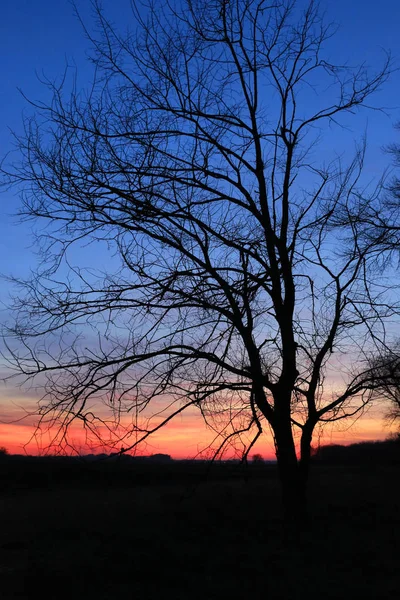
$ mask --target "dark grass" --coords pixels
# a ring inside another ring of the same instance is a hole
[[[125,598],[152,599],[277,598],[291,600],[297,598],[397,598],[399,593],[400,471],[398,467],[314,467],[310,483],[310,521],[299,534],[289,530],[283,525],[278,484],[274,466],[247,470],[247,481],[243,479],[243,471],[220,466],[206,483],[203,477],[204,465],[143,466],[138,469],[109,467],[101,469],[66,470],[63,475],[55,468],[39,467],[36,474],[31,462],[29,470],[14,468],[14,477],[9,464],[3,471],[3,486],[0,496],[1,518],[0,563],[0,598],[93,598],[104,599]]]

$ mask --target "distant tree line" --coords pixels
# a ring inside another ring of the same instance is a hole
[[[313,457],[313,461],[318,463],[341,464],[396,464],[400,465],[400,435],[397,435],[383,441],[376,441],[355,443],[347,446],[334,444],[322,446],[316,450]]]

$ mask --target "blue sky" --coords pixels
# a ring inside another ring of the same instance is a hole
[[[67,64],[77,67],[79,85],[83,87],[91,78],[91,66],[87,58],[90,45],[74,13],[72,4],[67,0],[1,0],[0,47],[2,85],[0,89],[0,156],[12,150],[13,140],[9,128],[18,133],[22,131],[22,114],[32,114],[32,109],[18,90],[19,87],[27,97],[37,101],[50,101],[49,93],[39,80],[45,76],[52,80],[61,77]],[[340,26],[338,34],[329,43],[329,52],[333,62],[356,64],[364,60],[373,67],[379,67],[383,59],[383,49],[391,50],[396,67],[400,67],[400,0],[321,0],[321,5],[326,9],[327,19],[334,21]],[[383,90],[375,97],[375,106],[385,106],[387,115],[377,112],[365,112],[348,122],[350,130],[340,137],[332,137],[332,143],[345,144],[337,152],[353,149],[353,140],[359,138],[367,131],[369,144],[366,165],[368,178],[378,178],[383,169],[390,165],[390,159],[381,149],[386,145],[399,140],[399,133],[392,128],[400,119],[400,72],[395,72]],[[0,275],[24,275],[37,264],[30,234],[31,225],[19,224],[13,215],[18,209],[18,197],[10,191],[0,194]],[[104,8],[119,27],[125,27],[129,20],[130,0],[104,0]],[[78,9],[90,29],[91,23],[90,0],[77,0]],[[0,288],[0,301],[5,302],[11,288],[4,280]]]
[[[49,94],[39,80],[44,75],[51,79],[62,77],[65,65],[76,65],[80,84],[84,86],[86,81],[90,80],[91,66],[86,58],[90,45],[83,32],[69,0],[1,0],[0,47],[2,85],[0,91],[0,155],[10,151],[13,141],[8,128],[21,133],[22,113],[31,114],[32,110],[17,88],[33,100],[49,100]],[[327,18],[340,24],[339,32],[331,42],[329,50],[333,60],[357,63],[364,60],[372,66],[378,65],[382,58],[382,48],[391,50],[396,63],[400,68],[400,37],[398,33],[398,25],[400,21],[400,3],[396,0],[337,0],[329,2],[322,0],[321,4],[326,10]],[[388,107],[388,116],[377,113],[366,112],[349,123],[351,130],[348,136],[348,143],[352,145],[353,138],[360,137],[367,127],[369,143],[367,166],[371,177],[376,177],[389,163],[389,157],[382,152],[382,146],[396,140],[397,132],[393,130],[393,124],[400,119],[400,73],[394,73],[382,92],[375,99],[376,105]],[[12,225],[16,220],[11,215],[17,211],[18,199],[13,192],[8,192],[0,196],[0,274],[23,274],[36,263],[29,235],[30,226]],[[119,26],[124,27],[129,22],[130,0],[105,0],[104,5],[107,12]],[[77,4],[83,17],[90,27],[91,21],[90,0],[78,0]],[[4,299],[9,289],[4,282],[1,287],[0,298]]]

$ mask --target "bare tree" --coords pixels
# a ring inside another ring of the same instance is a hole
[[[392,287],[395,294],[398,288],[397,279],[399,263],[400,233],[400,179],[395,175],[386,185],[382,185],[379,194],[367,201],[360,196],[353,202],[349,211],[336,215],[337,224],[341,227],[352,222],[357,222],[359,231],[359,246],[375,248],[375,269],[385,269],[392,274]],[[400,418],[400,349],[398,332],[393,322],[391,334],[382,338],[369,358],[369,366],[371,370],[371,375],[375,380],[375,394],[380,401],[388,401],[389,408],[386,416],[391,422]],[[393,144],[386,150],[393,158],[395,167],[400,166],[400,145]],[[393,318],[397,315],[397,310],[393,310]]]
[[[351,221],[358,221],[360,243],[378,248],[377,259],[381,266],[385,267],[389,265],[398,267],[399,263],[400,223],[400,179],[395,175],[389,181],[389,177],[384,177],[377,189],[378,193],[374,197],[366,199],[360,196],[352,203],[351,210],[337,216],[337,224],[342,225]],[[400,166],[400,145],[393,144],[385,150],[393,157],[395,166]],[[400,124],[396,127],[400,129]]]
[[[389,59],[372,75],[363,64],[355,69],[331,63],[324,54],[324,44],[335,32],[320,16],[318,4],[279,0],[272,4],[262,0],[186,0],[176,9],[170,4],[152,3],[142,12],[134,3],[135,31],[123,37],[113,28],[99,5],[95,4],[99,32],[91,36],[96,77],[88,94],[74,92],[66,98],[65,87],[49,84],[54,97],[51,106],[36,104],[37,117],[26,122],[26,136],[18,141],[24,160],[6,170],[8,180],[23,187],[24,215],[49,222],[40,240],[46,261],[42,270],[30,282],[20,282],[23,290],[15,302],[16,322],[9,330],[19,343],[8,342],[10,360],[19,374],[38,379],[45,390],[39,409],[42,424],[58,427],[57,443],[66,443],[70,423],[80,419],[92,435],[116,437],[127,452],[189,406],[198,410],[219,437],[218,454],[234,436],[242,436],[245,457],[264,430],[273,432],[286,513],[300,513],[304,504],[312,436],[317,425],[361,414],[375,386],[367,356],[385,334],[385,323],[394,309],[384,276],[371,271],[377,250],[374,243],[360,245],[361,226],[354,219],[339,223],[335,215],[349,213],[359,199],[364,150],[362,144],[347,167],[329,149],[329,133],[342,117],[365,105],[385,81],[390,70]],[[72,268],[64,275],[71,244],[107,242],[121,262],[115,273]],[[328,156],[324,163],[314,150],[323,136]],[[145,426],[136,417],[149,414],[158,414],[156,424]],[[88,348],[81,331],[96,332]],[[367,205],[376,198],[364,190],[362,198]],[[103,404],[112,412],[106,417]]]
[[[392,422],[400,420],[400,352],[399,341],[386,348],[379,354],[377,353],[371,357],[370,362],[371,373],[375,380],[375,392],[378,396],[380,400],[388,400],[389,408],[387,412],[387,418]]]

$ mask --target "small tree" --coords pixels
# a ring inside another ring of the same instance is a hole
[[[252,460],[253,464],[258,465],[263,463],[264,461],[264,460],[261,454],[257,453],[252,456]]]
[[[399,264],[400,232],[400,179],[395,175],[391,180],[389,184],[384,187],[382,194],[373,201],[366,202],[361,198],[354,204],[351,215],[351,219],[358,222],[362,227],[360,238],[365,245],[369,244],[375,246],[378,250],[377,258],[385,268],[390,264],[396,268]],[[393,144],[387,148],[387,152],[392,156],[395,167],[400,167],[400,144]],[[349,214],[344,216],[344,221],[349,220]],[[397,127],[400,131],[400,123]]]
[[[370,267],[377,252],[374,244],[360,245],[361,226],[356,222],[338,222],[337,214],[349,214],[359,197],[358,183],[363,163],[362,146],[346,169],[329,151],[325,163],[314,151],[323,133],[329,150],[329,132],[342,116],[362,107],[387,78],[389,63],[372,76],[363,65],[355,69],[332,64],[323,53],[324,44],[335,31],[321,17],[317,3],[312,1],[304,9],[296,1],[235,0],[186,0],[178,8],[151,2],[143,14],[133,5],[137,30],[123,38],[109,23],[99,5],[95,4],[100,34],[92,37],[96,78],[88,95],[65,96],[63,88],[50,85],[54,97],[51,106],[35,105],[42,117],[26,121],[26,136],[19,141],[24,162],[6,171],[9,181],[23,185],[24,215],[49,222],[42,238],[47,267],[29,282],[19,282],[25,292],[14,303],[18,321],[8,330],[19,342],[9,349],[13,366],[28,378],[48,376],[39,410],[42,425],[60,425],[54,442],[65,443],[70,423],[81,419],[89,433],[121,442],[121,429],[114,429],[115,422],[126,427],[122,437],[128,451],[185,409],[195,407],[222,438],[216,453],[221,453],[234,435],[249,435],[245,456],[265,429],[272,429],[287,515],[293,516],[303,509],[312,438],[316,425],[358,415],[370,399],[373,385],[365,358],[378,337],[384,335],[389,299],[383,295],[384,278],[371,277]],[[116,272],[101,275],[75,267],[68,277],[57,276],[72,244],[84,239],[92,242],[107,241],[121,261]],[[136,417],[149,411],[159,413],[159,399],[164,398],[164,417],[153,426],[144,426]],[[89,326],[97,333],[89,348],[78,333]],[[340,371],[344,381],[336,387],[332,373]],[[111,412],[109,419],[98,405],[103,402]],[[299,461],[296,452],[296,435],[299,439]],[[129,426],[125,418],[136,415]]]
[[[388,185],[384,186],[381,194],[372,201],[366,202],[361,197],[353,205],[351,211],[337,217],[341,226],[351,221],[358,223],[360,246],[376,248],[376,264],[377,270],[390,269],[392,274],[392,290],[395,295],[397,288],[396,279],[399,263],[400,233],[400,179],[395,175]],[[392,331],[388,330],[389,335],[380,339],[369,359],[371,374],[375,380],[375,396],[381,401],[388,401],[389,409],[386,416],[391,422],[400,419],[400,345],[396,327],[391,327]],[[400,167],[400,144],[393,144],[386,150],[393,157],[395,166]],[[387,306],[387,311],[392,313],[394,317],[399,314],[398,305],[395,301],[391,307]],[[400,129],[400,124],[396,127]]]
[[[385,348],[380,355],[376,354],[371,358],[370,363],[371,371],[375,380],[376,393],[380,399],[388,400],[390,409],[387,412],[387,418],[391,421],[395,421],[400,420],[400,347],[398,343],[389,348]]]

